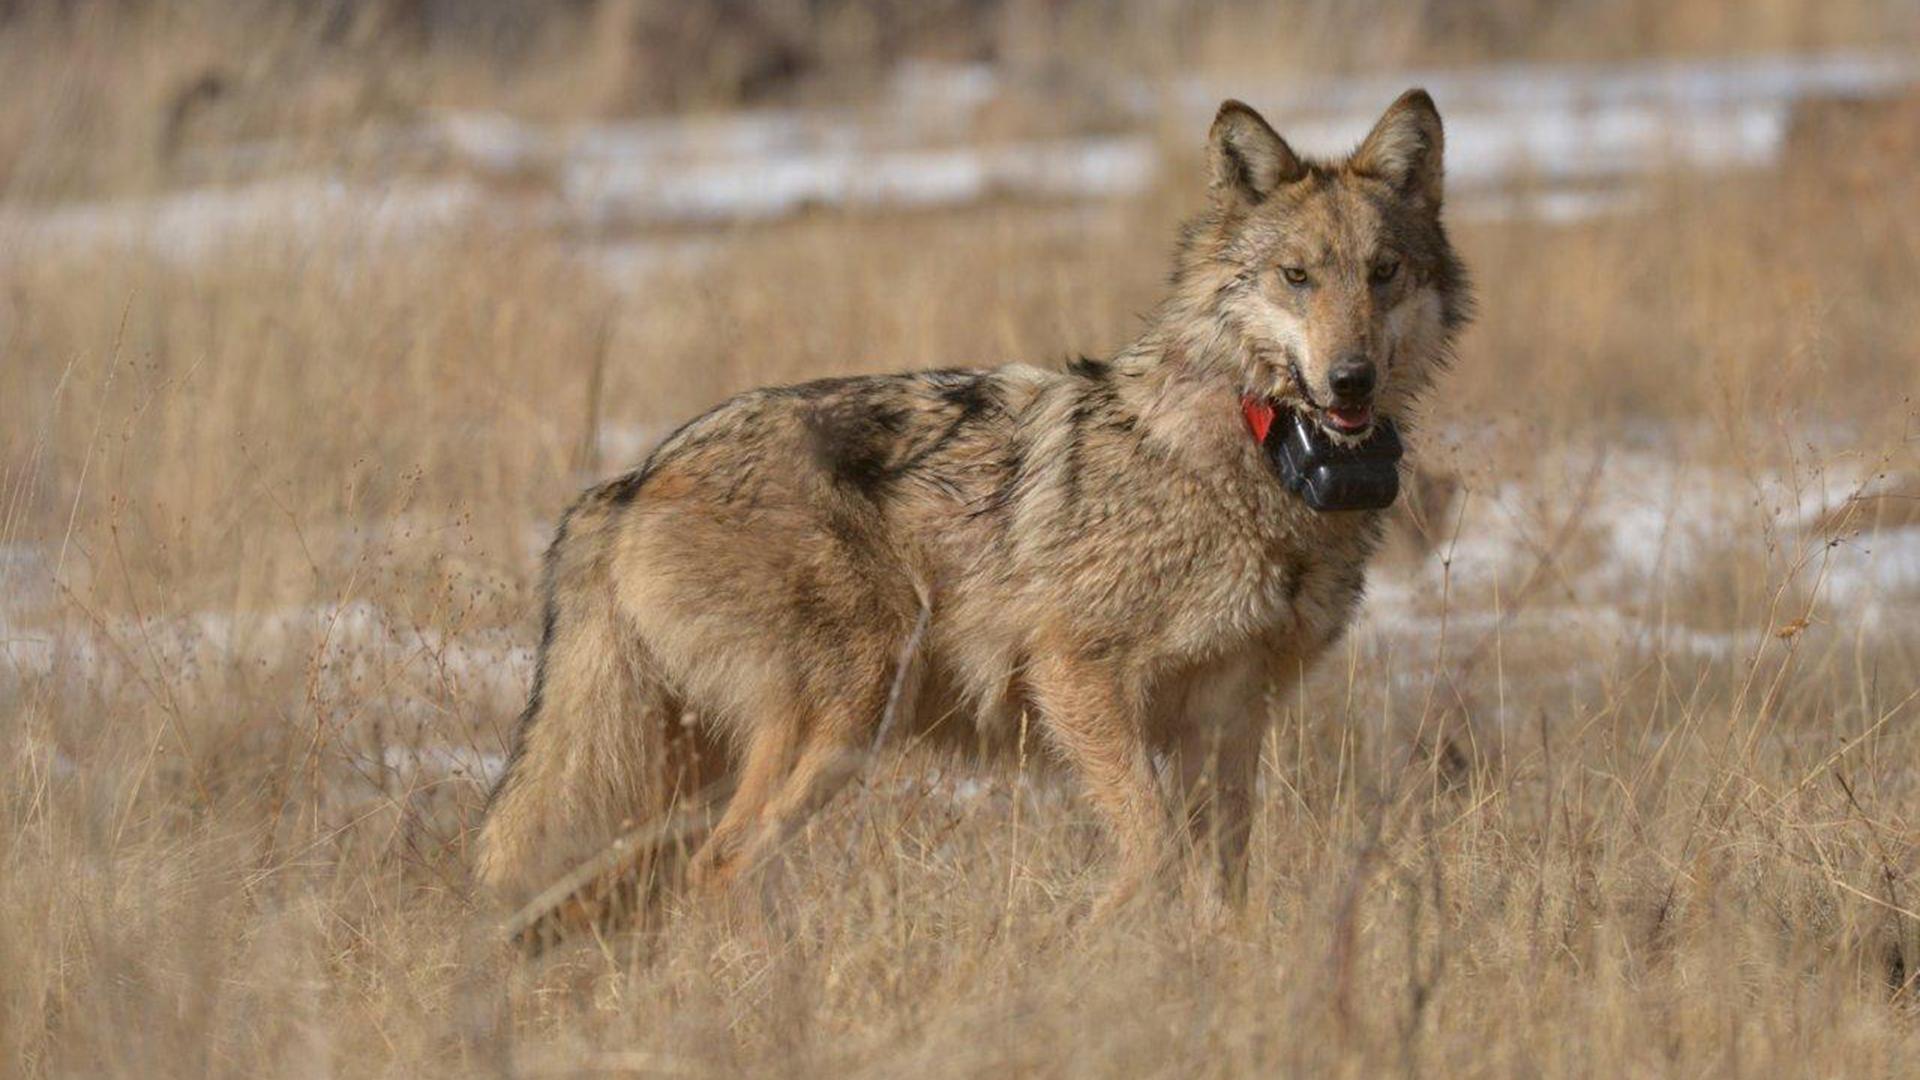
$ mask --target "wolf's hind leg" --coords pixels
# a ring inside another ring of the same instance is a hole
[[[772,715],[763,715],[747,739],[738,774],[738,783],[718,822],[693,856],[689,869],[690,884],[707,892],[722,889],[732,880],[739,859],[769,805],[792,770],[804,720],[796,706]]]
[[[791,773],[764,811],[759,828],[753,833],[737,862],[737,872],[750,873],[761,867],[859,772],[866,756],[853,732],[830,728],[809,739]]]
[[[863,727],[816,716],[796,748],[792,734],[800,725],[782,721],[783,730],[761,728],[750,747],[739,790],[707,842],[696,855],[691,873],[696,886],[718,893],[755,870],[855,776],[864,760]]]
[[[823,696],[828,704],[813,708],[789,703],[775,716],[764,719],[751,738],[739,792],[707,844],[695,858],[695,884],[717,891],[754,872],[859,772],[888,697],[883,648],[874,647],[845,654],[831,688],[816,686],[805,697]],[[854,663],[854,654],[868,658]]]

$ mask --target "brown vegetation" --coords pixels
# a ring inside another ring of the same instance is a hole
[[[495,912],[469,888],[469,843],[485,787],[473,774],[522,703],[542,532],[584,478],[725,392],[818,374],[1098,354],[1127,340],[1159,288],[1173,223],[1198,200],[1198,164],[1146,198],[1072,209],[1009,200],[926,213],[824,213],[713,234],[711,253],[631,283],[593,272],[564,235],[520,228],[428,233],[405,243],[245,241],[199,261],[107,246],[0,257],[0,1070],[12,1074],[885,1074],[1899,1074],[1917,1057],[1920,576],[1837,592],[1841,571],[1911,555],[1920,353],[1920,196],[1907,143],[1840,112],[1777,171],[1662,178],[1641,212],[1581,222],[1461,221],[1455,236],[1481,287],[1481,319],[1440,391],[1419,452],[1463,491],[1432,552],[1401,551],[1380,577],[1383,608],[1294,700],[1274,702],[1248,911],[1230,928],[1202,931],[1171,907],[1096,926],[1077,918],[1101,883],[1092,819],[1046,780],[971,777],[943,761],[893,756],[806,831],[768,917],[729,921],[672,903],[654,926],[524,961],[499,943]],[[0,24],[0,208],[167,184],[152,107],[213,41],[330,66],[271,20],[209,32],[191,5],[172,34],[141,28],[94,55],[27,15]],[[1767,4],[1751,23],[1717,4],[1627,5],[1647,25],[1589,39],[1569,6],[1482,4],[1494,30],[1384,35],[1398,60],[1696,50],[1725,42],[1774,47],[1872,40],[1901,6]],[[1625,512],[1676,520],[1710,497],[1724,518],[1688,541],[1655,528],[1649,565],[1601,592],[1588,575]],[[390,85],[494,85],[431,50],[383,65]],[[1494,531],[1511,540],[1492,574],[1466,575],[1466,551]],[[316,119],[306,136],[323,155],[343,124]],[[1548,30],[1519,34],[1516,14],[1542,11]]]

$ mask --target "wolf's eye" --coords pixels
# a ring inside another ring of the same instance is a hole
[[[1371,268],[1369,274],[1370,281],[1375,284],[1384,284],[1394,279],[1400,268],[1400,262],[1396,259],[1388,259],[1375,263]]]
[[[1309,284],[1310,278],[1305,269],[1298,267],[1281,267],[1281,273],[1283,278],[1289,286],[1300,287]]]

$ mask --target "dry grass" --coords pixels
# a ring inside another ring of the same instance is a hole
[[[1906,1074],[1918,1055],[1920,732],[1920,589],[1889,586],[1871,619],[1835,575],[1912,518],[1900,498],[1844,503],[1859,476],[1916,470],[1920,200],[1908,161],[1841,144],[1764,176],[1670,179],[1646,213],[1569,226],[1482,222],[1456,230],[1481,284],[1483,315],[1429,420],[1426,457],[1462,478],[1469,500],[1430,553],[1397,552],[1385,575],[1414,598],[1360,631],[1295,700],[1275,702],[1249,910],[1226,930],[1199,930],[1172,906],[1095,927],[1078,918],[1100,883],[1099,836],[1074,799],[1036,771],[971,788],[945,763],[891,757],[805,834],[767,916],[730,921],[673,903],[654,928],[524,961],[503,950],[467,878],[467,843],[484,793],[471,768],[499,749],[525,686],[540,533],[585,475],[726,392],[807,375],[1097,353],[1124,341],[1157,293],[1172,224],[1196,194],[1180,184],[1144,200],[1076,211],[1014,203],[893,217],[829,214],[718,235],[715,254],[618,293],[559,237],[526,231],[428,236],[404,246],[246,244],[199,263],[96,250],[0,261],[0,1063],[11,1074],[1161,1074]],[[1619,476],[1653,459],[1647,505],[1668,510],[1733,490],[1723,526],[1597,598],[1589,573],[1621,511]],[[3,138],[16,197],[96,190],[137,166]],[[1519,538],[1490,574],[1467,574],[1466,551],[1492,528]],[[1780,25],[1838,26],[1849,16],[1773,4]],[[1798,503],[1855,508],[1814,531],[1795,523]],[[0,131],[49,122],[10,98]],[[1658,33],[1682,50],[1703,33],[1684,20]],[[1575,616],[1601,599],[1629,625]]]

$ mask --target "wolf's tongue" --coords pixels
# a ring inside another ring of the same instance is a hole
[[[1338,428],[1348,431],[1355,431],[1365,428],[1372,421],[1372,410],[1370,406],[1360,406],[1347,408],[1330,408],[1326,410],[1328,416]]]

